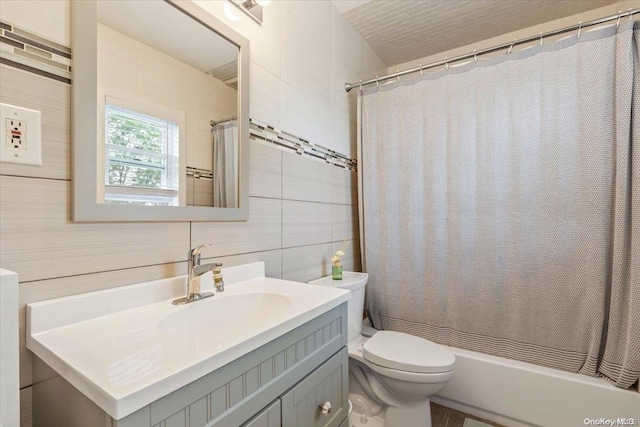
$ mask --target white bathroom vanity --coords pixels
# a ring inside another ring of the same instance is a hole
[[[27,347],[34,353],[33,426],[163,427],[248,426],[257,427],[346,426],[348,403],[347,305],[350,292],[265,277],[263,262],[223,269],[227,289],[211,298],[179,306],[170,303],[185,292],[186,277],[178,277],[116,288],[31,304],[27,308]],[[203,289],[214,289],[209,277],[201,282]]]

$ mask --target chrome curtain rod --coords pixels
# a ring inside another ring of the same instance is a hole
[[[538,35],[519,40],[515,40],[510,43],[506,43],[466,54],[423,65],[383,76],[355,83],[345,83],[344,88],[347,93],[354,88],[376,83],[377,84],[392,79],[398,79],[402,76],[440,66],[445,65],[462,60],[476,57],[479,55],[490,53],[509,48],[508,53],[510,53],[514,46],[527,43],[538,40],[542,41],[543,38],[562,34],[568,32],[578,30],[578,34],[584,28],[615,20],[619,22],[621,18],[626,17],[631,18],[631,16],[640,13],[640,9],[630,9],[630,10],[606,17],[586,22],[579,22],[578,24],[560,29],[538,34]]]
[[[237,117],[235,116],[229,118],[217,121],[210,120],[210,124],[212,127],[217,125],[220,124],[235,120],[237,120]]]

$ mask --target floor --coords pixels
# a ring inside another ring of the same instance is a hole
[[[471,415],[443,406],[431,402],[432,427],[506,427],[499,424]]]

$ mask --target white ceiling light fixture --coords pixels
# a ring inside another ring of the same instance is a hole
[[[236,14],[229,1],[228,1],[224,3],[224,13],[226,18],[234,22],[239,20],[240,18]]]
[[[261,25],[263,21],[263,8],[271,3],[271,0],[228,0],[234,5],[250,17],[259,24]]]

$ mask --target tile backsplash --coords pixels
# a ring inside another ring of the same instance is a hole
[[[0,163],[0,259],[3,267],[20,273],[20,370],[22,427],[31,426],[31,357],[25,346],[24,305],[30,302],[177,275],[186,273],[187,249],[201,243],[215,244],[203,257],[219,260],[229,266],[260,260],[265,261],[268,276],[301,281],[307,281],[330,273],[330,257],[346,237],[353,239],[345,259],[345,269],[360,269],[359,257],[355,160],[355,93],[344,93],[343,84],[384,73],[385,66],[333,6],[327,1],[275,1],[266,8],[262,27],[243,15],[237,23],[225,21],[222,1],[195,1],[199,5],[243,34],[251,42],[250,97],[250,116],[255,119],[250,147],[250,217],[248,222],[78,223],[71,222],[71,108],[69,84],[21,67],[0,63],[0,101],[42,111],[43,159],[42,167]],[[2,2],[2,19],[31,34],[66,48],[70,46],[70,0],[53,1]],[[277,148],[274,141],[285,144]]]

